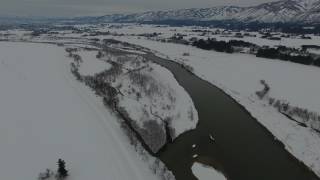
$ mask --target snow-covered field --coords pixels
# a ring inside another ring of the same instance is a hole
[[[288,38],[282,37],[280,41],[261,38],[262,35],[257,32],[247,32],[241,31],[240,34],[249,33],[251,36],[245,36],[242,38],[236,38],[235,36],[237,32],[230,32],[226,31],[225,33],[231,33],[229,34],[223,34],[224,29],[211,28],[205,27],[190,26],[174,27],[167,26],[163,25],[159,26],[155,25],[126,24],[108,24],[94,27],[93,29],[98,31],[105,32],[109,32],[113,34],[121,34],[127,36],[134,36],[146,34],[151,34],[155,33],[159,34],[155,37],[151,37],[151,39],[166,39],[178,34],[183,36],[186,40],[194,37],[200,39],[215,38],[218,40],[226,40],[224,41],[235,40],[233,39],[254,43],[260,46],[274,46],[283,45],[283,46],[299,48],[303,45],[319,45],[320,40],[320,36],[308,35],[312,39],[303,39],[298,36],[293,36]],[[215,31],[219,30],[221,34],[214,34],[211,32],[217,32]],[[274,37],[279,37],[283,34],[279,33]],[[86,28],[86,26],[79,26],[79,28]],[[65,35],[70,36],[70,33]],[[257,37],[254,37],[251,35],[255,35]],[[76,34],[71,36],[77,36]],[[203,32],[208,31],[205,33]]]
[[[83,62],[79,68],[79,73],[83,75],[93,75],[102,71],[109,69],[111,66],[111,65],[96,58],[97,52],[98,51],[79,51],[78,54],[81,57]]]
[[[159,179],[149,168],[149,164],[143,161],[141,157],[137,154],[128,142],[127,138],[120,128],[116,118],[104,107],[100,99],[95,96],[90,89],[75,80],[70,72],[69,59],[62,47],[42,44],[20,43],[0,42],[0,81],[1,85],[0,98],[0,143],[1,147],[0,156],[0,169],[1,179],[37,179],[39,173],[48,168],[56,171],[56,163],[60,157],[66,161],[66,166],[70,174],[69,180],[105,179],[122,180],[143,180]]]
[[[255,96],[255,92],[262,89],[259,80],[265,80],[271,87],[270,96],[280,99],[286,100],[292,105],[308,109],[320,113],[320,99],[318,93],[320,89],[317,79],[320,75],[320,69],[316,67],[303,65],[275,60],[265,59],[243,54],[228,54],[211,51],[207,51],[188,46],[169,43],[164,43],[131,37],[113,37],[116,39],[146,47],[157,52],[157,54],[175,61],[189,65],[194,69],[195,74],[217,86],[230,95],[246,108],[255,118],[272,132],[274,136],[284,143],[287,150],[303,162],[320,176],[320,135],[308,128],[301,127],[283,115],[273,108],[268,106],[267,103],[261,101]],[[186,52],[190,53],[190,56],[182,56]]]

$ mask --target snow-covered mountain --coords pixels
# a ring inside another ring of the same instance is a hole
[[[151,11],[142,13],[138,13],[126,15],[108,15],[100,17],[100,19],[102,19],[106,21],[150,21],[169,20],[167,19],[174,20],[210,20],[214,19],[218,20],[227,19],[231,19],[233,18],[235,14],[242,12],[245,8],[233,6],[219,6],[221,7],[206,8],[202,8],[182,9],[178,10],[160,11]]]
[[[306,12],[300,15],[299,18],[301,21],[312,22],[318,22],[319,24],[320,20],[320,1],[318,0],[319,1],[313,0],[317,2],[313,3],[313,7],[312,7]]]
[[[232,20],[248,22],[254,22],[254,21],[271,23],[276,22],[309,22],[320,23],[320,0],[283,0],[280,1],[265,3],[255,6],[247,7],[227,6],[223,6],[208,8],[196,8],[175,10],[163,11],[152,11],[141,13],[130,14],[126,15],[120,14],[109,15],[98,17],[97,20],[107,22],[134,22],[149,21],[172,20],[193,20],[198,21],[221,20]]]
[[[315,14],[310,10],[315,8],[315,4],[319,4],[320,0],[284,0],[282,1],[273,2],[269,3],[265,3],[257,6],[247,8],[243,11],[237,14],[236,15],[235,20],[247,21],[272,22],[290,22],[305,21],[306,14],[310,14],[311,17]],[[316,9],[320,10],[319,7]],[[319,16],[319,10],[318,13]]]

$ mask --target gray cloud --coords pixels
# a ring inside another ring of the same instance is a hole
[[[44,16],[49,17],[56,16],[85,16],[100,15],[116,13],[124,13],[141,12],[151,10],[161,10],[174,9],[198,7],[209,7],[225,5],[232,5],[249,6],[269,1],[276,1],[274,0],[1,0],[0,15],[19,16]]]

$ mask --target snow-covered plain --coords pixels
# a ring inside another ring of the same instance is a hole
[[[154,37],[149,38],[155,40],[160,40],[167,39],[173,36],[178,34],[184,36],[183,38],[187,40],[194,37],[200,39],[215,38],[218,40],[225,40],[223,41],[235,40],[233,39],[254,43],[260,46],[269,46],[271,47],[281,45],[291,47],[299,48],[303,45],[319,45],[320,40],[320,36],[308,35],[312,39],[303,39],[298,36],[293,36],[288,38],[282,37],[280,41],[276,40],[272,40],[260,37],[263,36],[257,32],[249,32],[241,31],[242,34],[249,33],[251,36],[244,36],[243,38],[239,38],[235,37],[237,32],[226,31],[227,35],[223,33],[224,29],[204,27],[190,26],[175,27],[165,26],[133,24],[108,24],[106,25],[96,26],[92,29],[101,32],[108,32],[112,34],[121,34],[127,36],[140,36],[143,38],[141,35],[146,34],[150,35],[156,32],[158,35]],[[80,35],[72,34],[65,34],[66,36],[71,37],[76,37]],[[280,37],[283,33],[275,33],[274,37]],[[216,31],[219,30],[221,34],[217,34],[211,33]],[[81,26],[78,28],[86,28],[86,26]],[[257,37],[254,37],[251,35],[255,35]],[[205,33],[203,32],[208,31]]]
[[[255,91],[263,89],[258,81],[265,80],[271,87],[270,96],[279,99],[286,100],[292,105],[308,109],[320,113],[320,99],[318,93],[320,89],[317,79],[320,75],[320,69],[316,67],[297,64],[289,62],[259,58],[251,55],[241,54],[229,54],[202,50],[190,46],[168,43],[164,43],[131,37],[113,37],[116,39],[146,47],[154,51],[160,56],[191,66],[195,74],[222,89],[241,104],[278,139],[285,144],[286,149],[303,162],[320,176],[320,135],[308,128],[301,127],[280,113],[272,107],[268,107],[267,103],[260,101],[255,95]],[[186,52],[190,53],[190,56],[182,56]]]
[[[109,69],[111,66],[111,65],[96,58],[97,52],[99,51],[94,51],[90,50],[92,51],[78,51],[77,54],[80,55],[80,56],[82,60],[81,66],[79,68],[79,73],[83,75],[93,75],[102,71]]]
[[[39,173],[48,168],[56,171],[56,163],[59,158],[65,159],[70,175],[69,180],[105,179],[120,180],[147,179],[160,179],[150,171],[149,166],[134,150],[128,142],[127,138],[120,128],[116,118],[104,107],[100,99],[95,96],[90,89],[77,82],[70,72],[70,60],[62,47],[41,44],[0,42],[0,81],[1,85],[0,98],[0,143],[1,147],[0,156],[0,169],[1,179],[37,179]]]
[[[210,167],[208,167],[200,163],[194,163],[192,167],[192,171],[194,175],[199,179],[197,180],[226,180],[226,177],[221,173],[214,169]]]

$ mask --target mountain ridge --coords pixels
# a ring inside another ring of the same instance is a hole
[[[143,22],[152,21],[175,20],[209,21],[216,20],[232,20],[244,22],[254,22],[273,23],[280,22],[284,23],[293,22],[297,22],[320,23],[320,0],[282,0],[274,2],[264,3],[254,6],[245,7],[233,6],[219,6],[207,8],[194,8],[160,11],[149,11],[140,13],[126,14],[114,14],[96,17],[96,21],[111,22]]]

